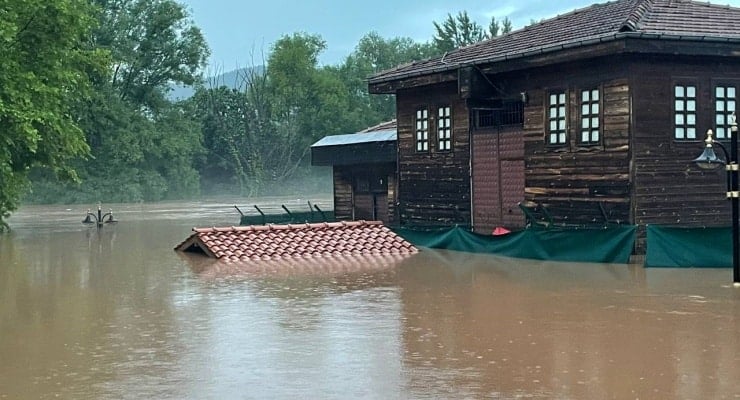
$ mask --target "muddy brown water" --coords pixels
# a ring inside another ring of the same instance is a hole
[[[408,258],[320,265],[286,271],[226,265],[172,251],[196,226],[233,225],[239,220],[230,202],[111,205],[120,223],[97,230],[80,224],[87,206],[25,207],[11,217],[12,234],[0,236],[0,399],[81,399],[297,399],[477,399],[484,398],[603,399],[740,399],[740,290],[730,287],[730,269],[645,269],[636,265],[577,264],[508,259],[496,256],[427,250]]]

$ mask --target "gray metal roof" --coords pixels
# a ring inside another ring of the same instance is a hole
[[[392,141],[397,141],[397,132],[396,128],[391,130],[385,130],[361,133],[326,136],[312,145],[312,148],[317,147],[334,146],[366,143]]]

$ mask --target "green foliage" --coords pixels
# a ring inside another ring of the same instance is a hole
[[[466,46],[483,40],[487,37],[483,28],[476,22],[471,20],[466,11],[461,11],[455,16],[448,14],[446,19],[441,23],[433,22],[436,32],[433,38],[433,42],[437,48],[439,52],[447,52],[456,48]]]
[[[172,0],[94,0],[101,6],[100,27],[95,36],[96,45],[111,50],[113,58],[113,72],[110,82],[122,99],[156,110],[160,106],[166,106],[165,95],[171,84],[193,85],[198,79],[198,72],[205,64],[208,54],[206,42],[199,29],[191,25],[184,6]]]
[[[487,34],[487,38],[492,38],[510,33],[513,29],[513,25],[511,20],[507,16],[500,22],[496,20],[495,16],[493,16],[489,24],[489,28]]]
[[[368,94],[366,78],[376,73],[414,60],[429,58],[436,53],[436,48],[429,43],[420,44],[409,38],[400,38],[384,39],[375,32],[370,32],[361,38],[354,51],[345,59],[344,63],[337,68],[336,72],[347,87],[350,97],[350,119],[355,123],[354,127],[361,128],[370,126],[382,121],[386,121],[395,117],[395,97],[391,95],[372,95]]]
[[[435,34],[433,37],[433,42],[437,49],[438,53],[444,53],[459,47],[467,46],[481,41],[499,36],[501,34],[509,34],[513,29],[513,25],[510,19],[506,17],[500,22],[496,20],[495,16],[492,17],[487,30],[476,22],[470,19],[467,11],[461,11],[455,16],[448,14],[446,19],[441,23],[433,22],[435,29]]]
[[[353,52],[339,65],[321,66],[318,60],[327,45],[320,36],[303,33],[287,34],[274,43],[263,63],[244,70],[236,89],[218,86],[202,87],[199,74],[209,53],[201,31],[191,23],[184,7],[173,0],[53,0],[50,5],[40,0],[0,0],[14,5],[10,14],[0,14],[0,45],[10,50],[9,62],[0,63],[0,141],[0,223],[17,205],[17,198],[27,189],[27,173],[33,180],[30,202],[125,202],[185,198],[199,193],[252,195],[294,191],[296,182],[315,181],[308,160],[310,145],[325,135],[350,133],[395,117],[395,97],[369,94],[366,79],[377,72],[411,61],[428,58],[458,47],[511,31],[511,20],[492,20],[487,31],[462,12],[434,25],[437,31],[433,43],[419,43],[407,38],[384,39],[372,31],[361,38]],[[172,85],[196,85],[196,94],[183,102],[173,102],[166,96]]]
[[[172,84],[191,84],[199,80],[198,72],[204,65],[209,52],[200,31],[189,23],[183,6],[171,0],[97,0],[99,25],[92,35],[94,45],[108,50],[111,54],[112,74],[95,76],[92,96],[88,101],[78,102],[74,110],[79,125],[84,130],[92,157],[88,160],[76,159],[77,170],[83,182],[82,186],[57,181],[42,171],[34,171],[34,193],[28,200],[34,202],[152,201],[190,196],[199,193],[199,181],[195,163],[202,151],[200,125],[182,106],[167,100],[166,94]]]
[[[47,167],[57,175],[69,179],[76,179],[76,175],[70,164],[71,159],[87,156],[88,152],[83,133],[71,112],[72,106],[88,97],[90,87],[89,76],[103,76],[107,62],[106,52],[88,47],[86,40],[94,24],[92,7],[87,0],[3,0],[0,15],[0,51],[3,59],[0,63],[0,176],[0,231],[8,226],[2,221],[15,209],[28,184],[27,173],[33,167],[40,166]]]

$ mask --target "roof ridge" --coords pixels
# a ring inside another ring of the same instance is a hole
[[[529,25],[511,31],[511,32],[490,38],[453,49],[441,56],[433,57],[427,60],[432,60],[444,58],[449,53],[455,53],[461,50],[483,45],[525,32],[538,28],[542,25],[561,19],[563,19],[571,16],[622,2],[636,1],[634,0],[612,0],[592,4],[544,19]],[[652,0],[635,0],[639,3],[648,2],[652,4]]]
[[[322,228],[336,228],[360,226],[370,226],[383,225],[382,221],[373,221],[360,220],[356,221],[323,222],[315,223],[276,224],[238,226],[199,228],[193,228],[193,232],[200,233],[226,232],[243,231],[283,230],[287,230]]]
[[[652,8],[654,4],[652,0],[637,0],[632,10],[628,16],[627,20],[623,23],[618,32],[634,32],[640,29],[641,22],[645,16]]]

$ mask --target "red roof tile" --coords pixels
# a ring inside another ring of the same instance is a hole
[[[359,255],[410,254],[418,252],[415,247],[394,233],[380,222],[357,221],[350,222],[280,225],[198,228],[193,229],[194,233],[174,249],[181,251],[201,251],[210,257],[234,261],[243,260],[267,260],[302,257],[309,257]]]
[[[595,43],[629,37],[654,39],[736,41],[740,41],[740,8],[685,0],[619,0],[611,2],[591,5],[489,40],[453,50],[440,57],[415,62],[380,72],[368,79],[370,84],[386,82],[409,77],[457,69],[461,66],[491,63]]]

